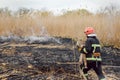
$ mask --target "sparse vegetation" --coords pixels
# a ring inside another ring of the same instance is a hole
[[[120,34],[119,29],[120,31],[120,11],[113,7],[109,7],[95,14],[89,12],[89,11],[82,9],[83,10],[68,11],[63,13],[63,15],[55,16],[52,12],[46,11],[37,11],[25,9],[21,9],[13,14],[11,11],[6,8],[4,9],[0,9],[0,35],[8,36],[9,34],[23,36],[35,35],[39,36],[40,34],[40,32],[43,26],[46,28],[49,34],[49,35],[56,36],[69,37],[83,39],[84,41],[85,36],[83,32],[84,32],[84,28],[90,26],[94,27],[96,30],[96,32],[102,43],[102,44],[107,45],[113,45],[116,47],[120,47],[120,37],[119,39]]]

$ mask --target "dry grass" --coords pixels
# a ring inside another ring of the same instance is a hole
[[[47,15],[49,16],[42,16],[38,14],[34,14],[34,16],[26,15],[24,15],[20,17],[18,17],[0,14],[0,35],[7,35],[12,34],[22,36],[37,35],[41,35],[42,26],[44,26],[49,34],[50,35],[54,36],[69,37],[83,39],[84,41],[85,37],[84,33],[84,28],[90,26],[94,27],[99,38],[103,44],[108,45],[115,45],[116,47],[120,47],[120,31],[119,33],[120,27],[120,14],[118,15],[106,15],[102,14],[98,15],[99,14],[93,15],[81,15],[73,14],[61,16]]]

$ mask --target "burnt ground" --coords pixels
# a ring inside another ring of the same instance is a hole
[[[19,37],[12,38],[0,37],[0,44],[1,42],[0,49],[0,80],[84,80],[79,72],[79,65],[73,63],[78,62],[80,53],[75,49],[73,45],[76,43],[69,38],[56,38],[50,37],[46,39],[42,38],[31,40],[31,38],[23,38]],[[120,80],[120,49],[115,48],[111,46],[105,46],[102,48],[103,66],[103,71],[107,78],[107,80]],[[91,79],[89,80],[97,80],[97,78],[94,72],[91,70],[89,73],[89,75]]]

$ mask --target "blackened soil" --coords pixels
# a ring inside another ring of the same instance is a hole
[[[79,65],[77,64],[73,64],[71,63],[78,62],[80,53],[73,47],[75,42],[73,41],[69,38],[59,38],[59,39],[61,43],[59,44],[53,42],[46,42],[46,44],[34,42],[35,43],[29,43],[22,41],[18,43],[14,42],[7,41],[7,42],[2,41],[0,48],[0,79],[9,80],[83,80],[83,79],[79,73]],[[103,66],[104,73],[108,79],[115,80],[120,80],[120,74],[119,76],[120,70],[120,49],[114,48],[110,46],[107,46],[102,48]],[[96,76],[93,75],[96,73],[92,72],[90,73],[91,77],[91,80],[96,80]],[[68,62],[72,64],[67,64]]]

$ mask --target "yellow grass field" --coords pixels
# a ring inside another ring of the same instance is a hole
[[[0,14],[0,35],[7,36],[10,34],[12,34],[20,36],[28,36],[33,35],[40,36],[42,31],[42,27],[46,27],[45,28],[48,33],[48,35],[53,36],[68,37],[80,39],[85,40],[84,28],[87,27],[94,27],[97,35],[100,40],[102,44],[107,45],[113,45],[116,47],[120,47],[120,13],[118,14],[113,15],[99,14],[84,14],[86,15],[80,14],[71,14],[58,16],[52,15],[42,15],[38,13],[35,13],[31,15],[25,14],[24,14],[21,16],[11,16],[7,14]]]

